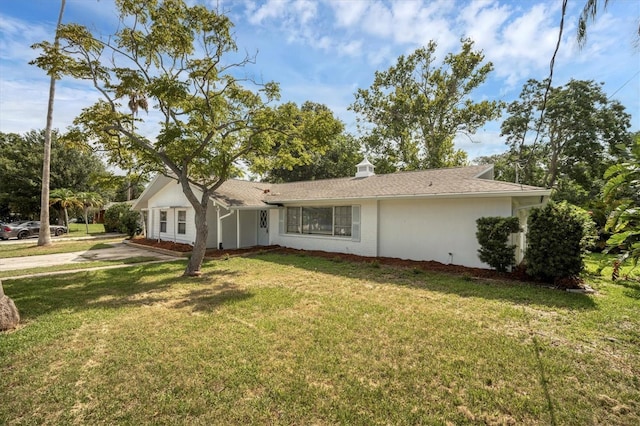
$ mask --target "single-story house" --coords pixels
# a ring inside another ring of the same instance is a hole
[[[366,159],[358,165],[354,177],[275,184],[237,180],[227,180],[210,199],[207,219],[209,226],[207,247],[231,249],[255,246],[277,245],[296,249],[317,250],[377,257],[390,257],[417,260],[429,260],[473,267],[489,267],[478,259],[479,246],[476,237],[476,219],[486,216],[517,216],[525,230],[512,236],[518,262],[524,255],[527,214],[531,208],[544,205],[548,200],[551,190],[493,180],[493,165],[484,165],[375,175],[373,166]],[[147,187],[132,207],[143,212],[148,238],[193,244],[196,234],[193,209],[174,178],[159,174]]]

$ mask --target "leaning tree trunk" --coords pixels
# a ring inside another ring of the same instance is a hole
[[[206,251],[206,244],[208,236],[208,225],[206,220],[207,210],[206,203],[205,206],[201,206],[195,210],[196,237],[191,256],[184,273],[184,276],[201,276],[201,267]]]
[[[2,283],[0,280],[0,331],[8,330],[15,328],[18,324],[20,320],[19,313],[12,299],[11,299],[5,295],[3,289]]]

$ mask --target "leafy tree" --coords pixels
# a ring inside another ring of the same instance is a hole
[[[368,89],[359,89],[350,108],[358,114],[358,122],[366,132],[364,139],[366,147],[376,158],[376,169],[382,172],[390,172],[400,169],[406,170],[436,168],[466,164],[466,153],[454,149],[454,137],[459,133],[471,135],[488,121],[499,117],[502,104],[496,101],[473,102],[470,97],[472,91],[482,84],[493,67],[490,62],[483,64],[484,53],[473,50],[473,40],[462,40],[461,52],[455,54],[451,53],[447,55],[441,65],[437,66],[435,53],[437,45],[434,41],[407,56],[400,56],[395,65],[382,72],[376,71],[372,86]]]
[[[290,167],[311,161],[311,152],[324,152],[329,141],[323,133],[334,120],[328,112],[302,112],[293,102],[271,106],[279,97],[279,86],[273,82],[257,85],[255,91],[250,89],[251,79],[242,76],[243,67],[253,61],[252,56],[239,57],[232,33],[232,24],[228,17],[202,5],[187,6],[182,0],[118,0],[116,4],[122,22],[115,34],[102,39],[95,36],[85,27],[75,24],[65,25],[60,29],[62,57],[52,54],[52,46],[46,41],[33,46],[45,52],[34,62],[48,70],[55,66],[73,77],[91,81],[102,97],[96,104],[85,109],[74,121],[78,129],[74,133],[98,144],[109,153],[111,161],[131,163],[131,157],[154,168],[158,172],[175,176],[195,212],[196,238],[192,255],[185,270],[185,275],[199,275],[206,248],[208,225],[206,220],[210,197],[227,179],[242,174],[241,163],[246,164],[253,173],[264,173],[272,168]],[[147,138],[158,127],[146,124],[146,113],[150,122],[160,122],[156,137]],[[194,187],[202,192],[199,199],[194,191]]]
[[[51,68],[50,73],[50,86],[47,113],[46,122],[43,159],[42,172],[41,197],[41,206],[40,219],[41,223],[46,224],[50,223],[49,212],[50,172],[51,148],[51,143],[53,116],[53,111],[55,95],[55,83],[57,76],[56,70]],[[42,226],[39,231],[38,246],[45,246],[51,244],[51,236],[48,227]],[[58,29],[60,27],[65,6],[65,0],[61,0],[61,6],[56,28],[56,33],[54,39],[54,49],[57,49],[59,44]]]
[[[640,259],[640,133],[636,133],[634,143],[632,147],[624,151],[625,162],[610,166],[604,176],[607,181],[603,189],[604,200],[612,209],[606,224],[606,230],[613,233],[607,242],[608,250],[617,249],[621,251],[620,262],[630,260],[636,267]]]
[[[310,164],[294,166],[290,169],[283,168],[270,170],[263,180],[267,182],[288,182],[313,180],[334,178],[352,176],[355,172],[355,167],[361,159],[360,144],[357,139],[350,135],[338,135],[324,154],[316,153],[311,154],[313,158]]]
[[[129,203],[122,202],[113,205],[106,210],[104,217],[104,225],[106,232],[118,232],[125,233],[131,237],[134,237],[140,226],[140,216],[139,212],[132,210]]]
[[[41,170],[43,159],[44,131],[31,131],[21,135],[0,133],[0,201],[0,210],[15,213],[25,217],[33,218],[39,216],[42,179]],[[50,180],[50,189],[71,188],[77,192],[98,190],[94,177],[104,174],[108,174],[102,161],[92,152],[69,147],[65,145],[55,131],[52,134]]]
[[[599,180],[607,166],[607,159],[613,155],[615,146],[622,143],[626,145],[630,142],[627,130],[630,125],[630,117],[619,102],[609,100],[599,84],[592,81],[572,80],[562,87],[553,88],[549,91],[544,116],[540,117],[547,82],[529,80],[524,86],[519,99],[511,103],[507,109],[509,115],[502,124],[502,135],[506,137],[510,155],[522,170],[520,183],[556,188],[567,194],[583,193],[580,201],[596,196],[600,190]]]

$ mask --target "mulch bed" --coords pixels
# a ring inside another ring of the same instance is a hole
[[[289,255],[298,255],[302,254],[311,256],[344,261],[384,265],[416,269],[426,271],[438,272],[473,278],[514,281],[548,285],[548,283],[537,282],[522,270],[517,268],[512,272],[500,272],[493,270],[441,263],[434,261],[418,261],[395,258],[381,257],[369,257],[349,254],[310,250],[300,250],[275,246],[257,246],[248,248],[223,250],[211,249],[207,250],[205,257],[213,259],[233,256],[237,256],[266,251]],[[167,241],[160,241],[140,238],[134,240],[135,243],[183,253],[191,252],[192,246],[188,244],[184,244]],[[579,278],[568,282],[557,282],[557,286],[563,288],[582,288],[583,284]]]

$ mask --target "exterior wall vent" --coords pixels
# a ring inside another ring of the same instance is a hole
[[[374,166],[369,162],[367,158],[364,158],[363,161],[356,165],[357,171],[355,177],[357,178],[361,178],[370,176],[375,175],[374,170]]]

